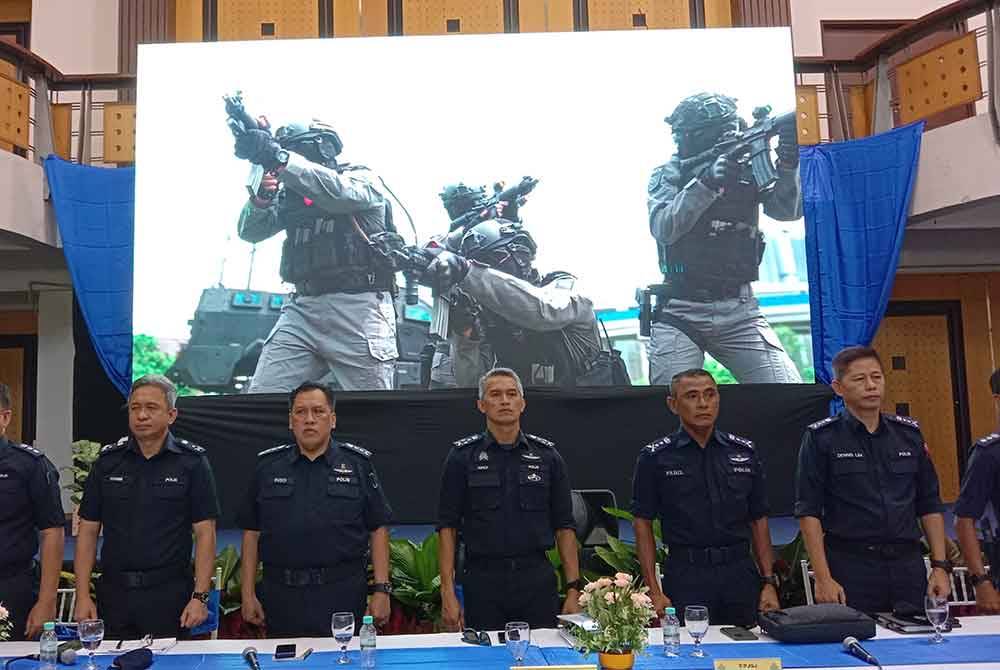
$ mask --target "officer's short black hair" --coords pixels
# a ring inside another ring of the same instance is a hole
[[[514,370],[506,367],[494,367],[483,375],[480,379],[478,385],[478,397],[481,401],[485,397],[487,381],[491,378],[501,376],[513,379],[520,395],[524,397],[524,391],[522,382],[520,378]]]
[[[1000,395],[1000,368],[997,368],[992,374],[989,381],[990,385],[991,393],[995,395]],[[2,391],[0,391],[0,398],[2,398]]]
[[[7,384],[0,382],[0,411],[8,410],[12,408],[12,397],[10,389]]]
[[[289,395],[288,404],[289,411],[291,412],[296,398],[299,394],[314,390],[322,391],[326,398],[331,411],[335,410],[336,399],[332,389],[328,386],[319,382],[313,381],[306,381],[291,391]]]
[[[148,374],[140,377],[133,382],[129,394],[129,399],[135,391],[140,388],[150,386],[160,389],[163,393],[165,397],[168,411],[176,406],[177,392],[176,387],[170,379],[163,375],[157,374]]]
[[[884,369],[881,358],[878,353],[874,348],[867,346],[854,346],[843,349],[835,355],[832,361],[832,366],[835,379],[841,380],[852,363],[858,360],[872,358],[878,363],[880,368]]]
[[[693,378],[706,377],[715,382],[714,377],[707,371],[701,368],[690,368],[674,375],[671,380],[668,390],[669,396],[676,398],[676,389],[680,380],[688,378]]]

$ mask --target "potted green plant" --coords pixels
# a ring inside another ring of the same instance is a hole
[[[79,440],[72,443],[72,465],[60,469],[69,473],[71,478],[67,484],[63,485],[63,489],[70,491],[70,499],[73,505],[72,528],[72,533],[74,537],[78,534],[79,524],[78,508],[82,500],[84,487],[93,464],[99,456],[102,445],[98,442],[86,440]]]
[[[438,562],[439,543],[437,533],[432,533],[419,544],[403,539],[391,539],[390,544],[390,569],[393,586],[393,605],[389,629],[391,633],[432,632],[440,628],[441,616],[440,576]]]
[[[587,654],[598,652],[601,667],[608,670],[628,670],[633,667],[636,653],[642,652],[648,642],[647,625],[655,614],[652,602],[647,593],[649,588],[640,585],[640,580],[632,575],[620,572],[611,577],[602,577],[586,585],[579,601],[582,608],[598,625],[593,631],[579,630],[575,632],[580,650]]]

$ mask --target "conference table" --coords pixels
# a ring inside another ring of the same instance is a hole
[[[339,648],[332,638],[307,638],[292,640],[227,640],[183,641],[156,652],[167,643],[158,640],[153,647],[155,654],[152,668],[160,670],[239,670],[247,667],[239,654],[249,645],[257,648],[262,670],[332,669],[361,669],[357,636],[348,647],[351,665],[336,665]],[[862,643],[887,668],[898,670],[962,669],[967,670],[1000,670],[1000,616],[961,618],[962,627],[946,635],[947,643],[932,646],[925,635],[901,635],[878,627],[876,638]],[[689,656],[692,646],[690,636],[682,629],[680,658],[669,658],[662,655],[662,635],[659,629],[650,629],[650,645],[644,654],[636,656],[636,669],[710,670],[715,660],[749,658],[780,658],[784,668],[807,668],[818,670],[871,667],[841,651],[841,644],[782,645],[762,635],[759,641],[733,642],[712,625],[703,643],[708,658],[699,659]],[[498,643],[496,633],[491,633],[492,647],[474,646],[461,642],[457,633],[384,636],[378,638],[377,667],[393,670],[447,668],[462,670],[506,670],[515,664],[505,647]],[[597,665],[596,654],[585,658],[571,648],[555,629],[532,630],[530,647],[523,664],[528,666]],[[307,647],[315,650],[306,660],[274,661],[271,656],[277,643],[296,642],[300,656]],[[38,652],[37,643],[0,643],[0,660]],[[105,641],[99,650],[98,665],[102,670],[110,665],[117,641]],[[30,670],[38,664],[22,660],[12,665],[10,670]],[[75,667],[83,668],[86,660],[81,657]]]

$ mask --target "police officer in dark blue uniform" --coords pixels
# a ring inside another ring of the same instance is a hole
[[[951,590],[938,478],[917,422],[911,418],[879,413],[884,391],[883,369],[877,352],[869,347],[850,347],[838,353],[832,362],[835,378],[831,387],[844,400],[845,409],[839,414],[810,425],[803,437],[798,462],[795,511],[815,575],[816,602],[840,602],[867,613],[891,611],[902,602],[920,608],[925,592],[946,596]],[[932,570],[929,581],[921,553],[919,520],[930,547]]]
[[[169,430],[176,417],[176,387],[162,375],[145,375],[134,382],[127,402],[131,436],[103,448],[88,477],[79,510],[80,522],[74,566],[76,577],[76,620],[102,617],[108,639],[131,639],[147,634],[163,637],[174,636],[205,621],[215,557],[216,521],[220,513],[212,470],[203,448],[173,436]],[[97,538],[103,525],[104,537],[96,604],[90,595],[90,581],[96,558]],[[191,576],[192,534],[194,538],[194,584]]]
[[[1000,549],[995,533],[997,529],[993,525],[1000,516],[1000,368],[991,374],[990,385],[998,424],[995,432],[980,439],[973,445],[968,461],[960,495],[954,509],[956,520],[956,532],[975,590],[977,607],[980,613],[1000,614],[1000,596],[997,591],[998,575],[1000,571]],[[983,528],[990,569],[986,569],[983,559],[982,549],[976,534],[976,521],[983,517],[988,507],[992,509],[992,521],[984,521]]]
[[[261,452],[251,485],[236,523],[244,529],[242,548],[242,612],[244,620],[256,625],[266,624],[269,637],[329,636],[332,612],[353,611],[358,627],[367,608],[367,562],[370,541],[375,582],[369,613],[381,624],[389,618],[389,537],[387,528],[392,512],[367,450],[349,443],[333,440],[330,435],[336,424],[335,399],[330,388],[310,381],[295,388],[289,395],[289,427],[296,441]],[[259,601],[255,587],[258,552],[264,566]]]
[[[55,619],[58,582],[63,555],[65,518],[60,498],[58,472],[50,461],[39,451],[30,446],[7,441],[4,434],[12,419],[12,400],[9,386],[0,382],[0,598],[10,617],[12,640],[35,637],[41,630],[43,623]],[[33,557],[39,547],[41,537],[41,577],[38,598],[33,595]]]
[[[656,610],[662,616],[664,608],[672,605],[682,617],[685,605],[708,605],[711,622],[751,627],[755,624],[757,611],[778,608],[776,577],[772,574],[773,558],[767,515],[768,511],[764,469],[751,441],[715,428],[719,407],[718,386],[708,371],[693,368],[674,375],[666,403],[680,419],[680,429],[649,444],[639,453],[634,474],[632,507],[639,563]],[[661,519],[664,543],[668,548],[661,585],[655,578],[656,547],[651,521]]]
[[[525,621],[535,628],[554,628],[559,607],[555,574],[544,552],[556,544],[562,560],[568,594],[562,612],[578,613],[581,587],[569,478],[566,465],[550,440],[521,432],[520,417],[525,405],[521,380],[511,368],[493,368],[480,379],[478,408],[486,417],[487,430],[456,441],[445,462],[439,504],[440,567],[443,623],[452,631],[463,626],[463,614],[455,594],[455,552],[460,531],[466,547],[466,562],[462,582],[465,608],[464,624],[478,630],[502,630],[508,621]]]

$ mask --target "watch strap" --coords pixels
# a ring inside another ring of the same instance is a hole
[[[776,588],[778,588],[779,584],[779,580],[776,575],[772,574],[767,576],[761,576],[760,581],[762,586],[770,584]]]
[[[579,592],[583,592],[585,584],[584,580],[579,578],[575,580],[565,584],[566,590],[574,589]]]
[[[210,592],[196,592],[191,593],[191,598],[199,601],[207,605],[210,597]]]
[[[969,580],[973,587],[974,588],[978,587],[980,584],[985,583],[991,581],[991,575],[989,571],[984,572],[984,573],[976,575],[970,575]]]
[[[372,593],[383,593],[388,595],[392,593],[392,584],[388,582],[383,583],[374,583],[372,587]]]
[[[932,568],[938,568],[942,569],[949,574],[951,574],[953,569],[953,563],[949,560],[933,560],[929,561]]]

